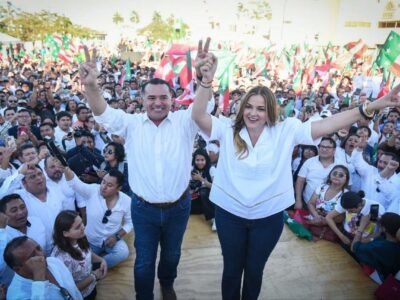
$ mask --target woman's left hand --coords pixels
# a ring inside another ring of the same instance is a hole
[[[400,107],[400,84],[399,84],[393,88],[389,93],[382,97],[369,104],[369,109],[377,111],[387,107]]]
[[[203,181],[203,177],[201,176],[199,172],[193,172],[192,175],[192,179],[195,180],[199,181]]]

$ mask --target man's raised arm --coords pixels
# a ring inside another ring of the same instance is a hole
[[[91,58],[87,46],[84,46],[85,56],[85,62],[81,64],[79,72],[80,74],[81,81],[85,88],[86,98],[88,102],[89,106],[93,113],[93,114],[97,116],[102,114],[106,110],[107,104],[103,97],[100,89],[97,83],[98,72],[96,66],[96,49],[93,49],[92,57]]]

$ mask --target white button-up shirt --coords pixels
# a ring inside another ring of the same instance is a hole
[[[361,188],[365,193],[365,197],[372,200],[377,201],[386,209],[391,205],[394,200],[395,202],[399,192],[398,187],[395,182],[396,180],[396,174],[394,174],[388,179],[382,177],[379,172],[377,168],[369,164],[363,159],[361,151],[353,150],[351,160],[357,171],[361,177]]]
[[[54,226],[55,220],[57,216],[62,210],[62,200],[57,190],[47,189],[46,201],[42,201],[32,194],[24,189],[15,191],[16,194],[19,194],[24,201],[28,211],[28,215],[38,217],[42,222],[45,227],[46,237],[46,242],[47,246],[46,253],[50,253],[53,243],[52,235]]]
[[[70,187],[67,181],[66,180],[64,175],[62,175],[62,178],[57,182],[54,181],[47,176],[46,172],[44,172],[46,177],[46,183],[48,188],[54,190],[58,190],[63,200],[63,210],[76,210],[75,203],[75,199],[77,204],[78,208],[82,208],[85,207],[86,203],[85,199],[77,193],[72,189]]]
[[[190,175],[193,145],[195,136],[199,129],[191,118],[191,109],[172,112],[157,126],[149,119],[147,114],[127,114],[120,110],[113,109],[108,106],[101,116],[95,117],[96,121],[101,124],[110,132],[121,136],[125,138],[129,176],[129,183],[133,192],[147,201],[155,203],[174,202],[181,196],[187,187],[190,179]]]
[[[106,211],[108,210],[105,199],[101,196],[99,184],[88,184],[84,183],[75,176],[69,183],[72,188],[86,199],[87,225],[85,231],[88,239],[90,243],[98,247],[102,247],[104,241],[110,236],[115,235],[121,228],[128,234],[133,228],[131,216],[131,201],[130,197],[119,191],[118,199],[115,205],[111,210],[111,215],[107,217],[109,221],[104,225],[102,221]]]
[[[294,203],[294,194],[291,169],[291,160],[293,149],[296,144],[313,144],[311,133],[311,122],[303,123],[296,119],[289,118],[273,127],[265,127],[255,146],[253,148],[247,129],[243,128],[240,133],[241,138],[246,142],[249,152],[247,157],[243,159],[238,158],[234,143],[232,126],[225,122],[213,117],[212,122],[212,131],[210,140],[218,139],[221,145],[218,165],[216,169],[210,196],[211,201],[226,210],[238,216],[249,219],[255,219],[267,217],[283,210]]]

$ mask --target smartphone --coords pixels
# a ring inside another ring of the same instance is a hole
[[[376,222],[378,218],[379,210],[379,205],[377,204],[372,204],[370,207],[370,220]]]
[[[8,136],[6,139],[7,148],[8,147],[14,149],[18,148],[16,146],[16,142],[14,137],[12,136]]]
[[[18,136],[27,134],[28,130],[26,127],[18,127],[18,131],[17,132]]]

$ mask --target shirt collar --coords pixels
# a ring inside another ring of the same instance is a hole
[[[148,122],[150,122],[154,124],[149,118],[147,113],[144,113],[143,116],[143,120],[142,118],[143,123]],[[161,124],[166,120],[167,120],[171,121],[172,119],[172,112],[170,111],[166,117],[160,124]]]

